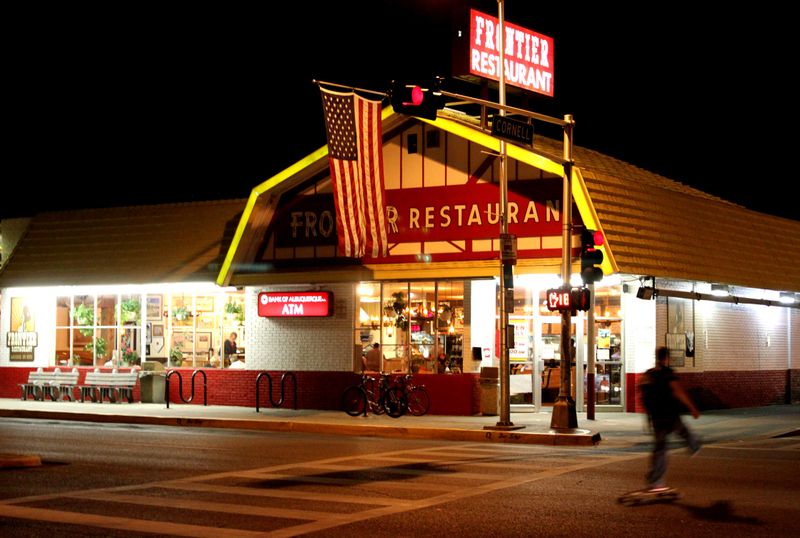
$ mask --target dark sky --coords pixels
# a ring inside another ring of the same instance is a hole
[[[450,38],[456,0],[375,0],[331,3],[262,3],[259,9],[218,5],[143,9],[140,4],[98,8],[54,7],[9,13],[5,23],[13,30],[4,65],[4,167],[0,217],[20,216],[42,210],[246,197],[254,186],[326,143],[319,94],[313,79],[385,91],[393,79],[450,76]],[[555,97],[531,95],[527,104],[532,110],[557,117],[572,113],[576,121],[575,142],[759,211],[800,220],[800,211],[789,193],[794,181],[791,158],[796,112],[789,109],[793,58],[788,14],[763,3],[750,5],[748,11],[698,12],[697,3],[648,4],[647,12],[607,6],[543,8],[528,0],[506,0],[506,20],[554,38]],[[477,0],[471,4],[488,14],[497,14],[497,2]]]

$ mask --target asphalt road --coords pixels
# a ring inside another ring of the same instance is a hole
[[[800,536],[798,492],[800,481],[800,437],[764,438],[706,445],[694,459],[677,446],[670,454],[669,481],[683,492],[683,498],[675,503],[628,507],[616,503],[619,494],[640,487],[648,460],[647,446],[563,447],[270,432],[16,419],[0,419],[0,452],[27,452],[41,455],[42,466],[0,470],[0,536],[28,537],[91,536],[348,536],[572,536]]]

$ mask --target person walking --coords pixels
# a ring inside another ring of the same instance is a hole
[[[669,349],[662,346],[656,350],[656,366],[644,372],[639,386],[642,402],[647,412],[654,439],[650,467],[646,475],[647,490],[654,492],[667,491],[671,489],[666,485],[665,478],[667,467],[667,439],[670,433],[674,433],[684,439],[692,455],[696,454],[701,445],[699,439],[684,423],[681,417],[683,411],[682,404],[696,420],[700,415],[698,410],[679,382],[677,374],[669,366]]]

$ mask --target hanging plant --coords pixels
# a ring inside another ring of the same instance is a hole
[[[235,320],[241,324],[244,320],[244,312],[243,305],[232,301],[227,303],[226,302],[224,309],[226,316],[229,320]]]
[[[404,331],[408,329],[409,323],[408,319],[405,314],[405,312],[407,305],[404,293],[402,292],[396,292],[392,294],[393,300],[390,305],[396,316],[395,319],[395,326]]]
[[[189,315],[188,309],[184,306],[174,308],[172,314],[174,319],[181,321],[188,319]]]
[[[243,308],[241,304],[233,302],[229,302],[225,304],[225,314],[243,314]]]
[[[94,310],[82,303],[81,303],[73,308],[72,315],[78,326],[94,326]],[[78,330],[84,336],[91,336],[93,333],[93,328],[83,328]]]
[[[120,303],[121,312],[121,316],[123,321],[133,322],[138,320],[141,308],[141,304],[139,300],[135,298],[132,298],[125,300]]]
[[[452,309],[450,305],[446,303],[440,303],[439,314],[439,318],[440,324],[447,324],[450,322],[452,315]]]

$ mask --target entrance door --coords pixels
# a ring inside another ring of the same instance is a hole
[[[617,319],[596,320],[596,350],[595,401],[597,406],[610,406],[621,407],[623,403],[623,398],[621,344],[621,320]]]
[[[517,412],[527,407],[536,410],[553,404],[559,392],[560,384],[561,338],[561,315],[532,317],[510,316],[509,323],[514,326],[514,346],[509,349],[511,367],[510,376],[510,402]],[[571,320],[573,335],[579,319],[573,316]],[[583,342],[582,337],[578,342]]]

